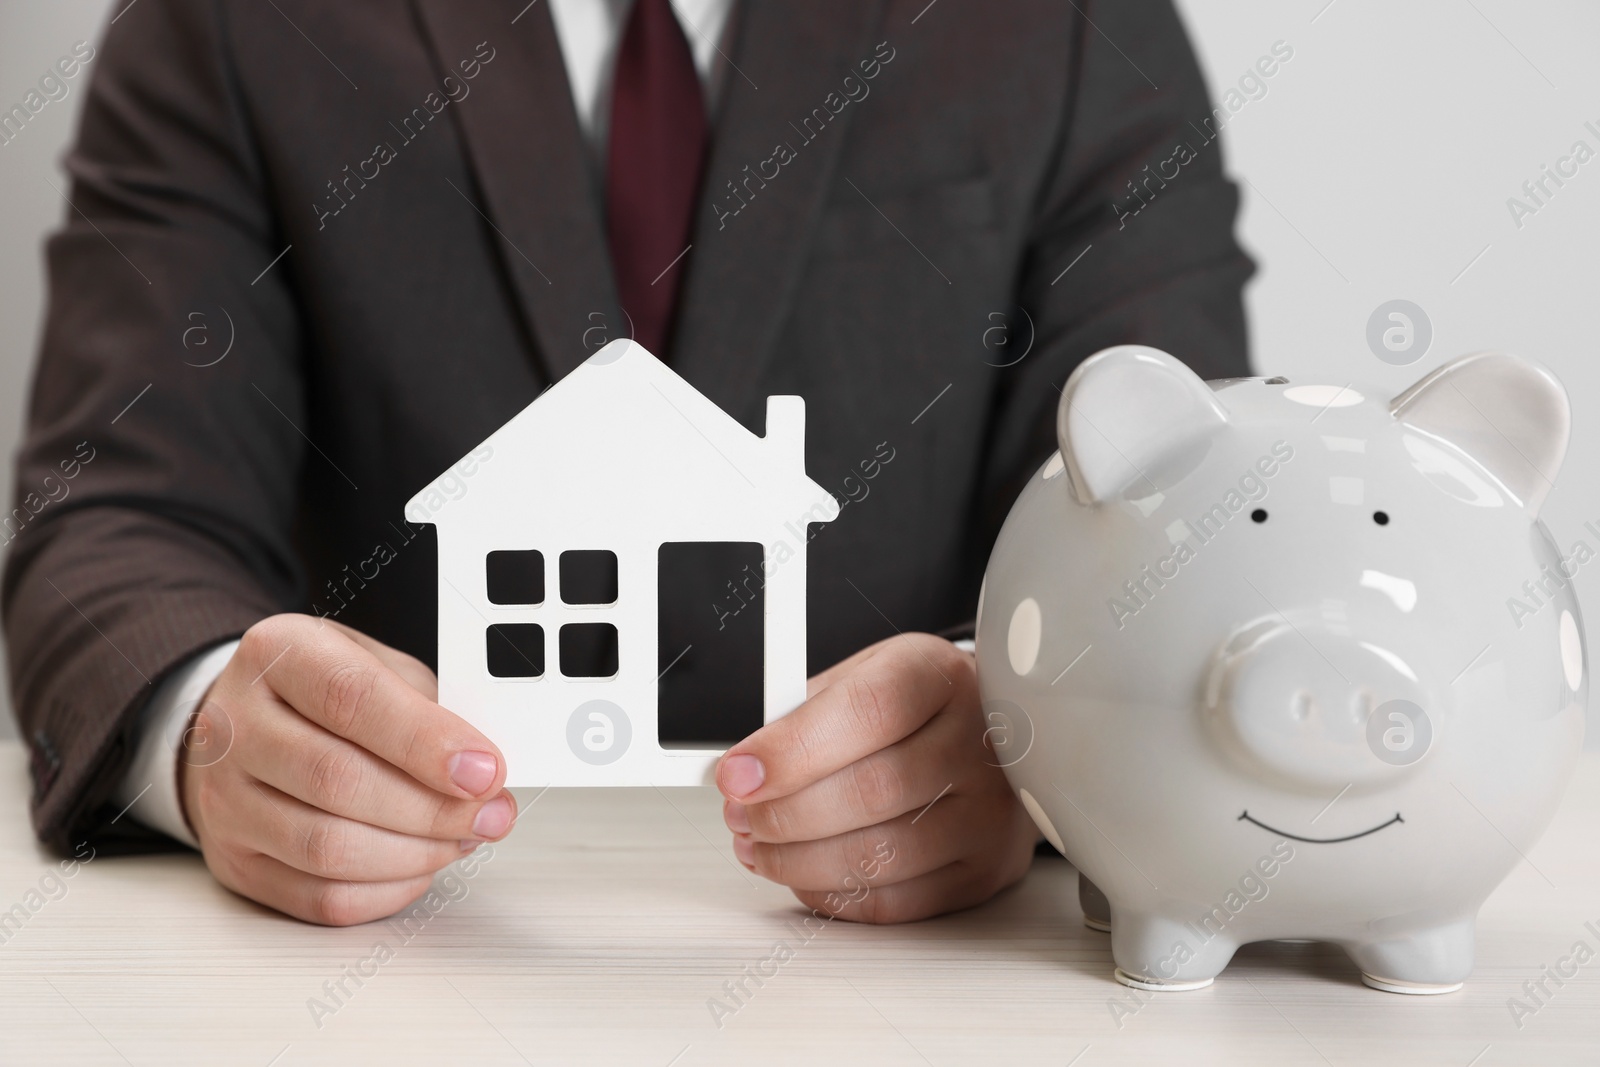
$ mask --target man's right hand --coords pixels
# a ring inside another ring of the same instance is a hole
[[[505,836],[516,816],[515,802],[504,788],[505,763],[497,747],[464,720],[437,704],[437,678],[422,662],[336,622],[286,613],[253,625],[200,705],[179,755],[179,795],[210,870],[224,887],[305,921],[342,927],[392,915],[425,893],[434,873],[480,843]]]

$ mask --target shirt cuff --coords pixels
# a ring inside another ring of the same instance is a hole
[[[970,640],[975,638],[976,628],[976,623],[974,619],[937,631],[935,635],[958,645],[964,640]]]
[[[137,729],[133,759],[114,799],[126,815],[197,850],[201,847],[184,818],[177,782],[177,760],[190,719],[214,681],[220,675],[240,643],[234,639],[195,656],[164,679],[142,713]]]

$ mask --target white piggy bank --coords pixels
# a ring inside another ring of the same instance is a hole
[[[1548,825],[1581,748],[1586,694],[1584,636],[1566,562],[1537,516],[1567,447],[1570,408],[1560,383],[1540,365],[1502,354],[1470,355],[1436,370],[1396,397],[1361,386],[1293,385],[1279,378],[1204,382],[1167,353],[1125,345],[1084,362],[1065,386],[1058,419],[1059,450],[1027,484],[996,542],[980,596],[977,647],[980,686],[995,756],[1043,833],[1077,865],[1087,920],[1109,923],[1117,979],[1140,988],[1168,990],[1208,986],[1242,943],[1304,938],[1342,945],[1372,987],[1411,994],[1455,991],[1472,970],[1476,911]]]

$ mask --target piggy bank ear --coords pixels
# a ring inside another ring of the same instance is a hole
[[[1184,364],[1166,353],[1146,346],[1126,345],[1105,349],[1081,363],[1066,383],[1058,410],[1056,433],[1075,497],[1083,505],[1111,499],[1148,485],[1147,493],[1157,491],[1160,472],[1227,425],[1227,413],[1211,388]]]
[[[1431,372],[1391,401],[1390,412],[1404,425],[1449,443],[1484,467],[1532,516],[1536,516],[1563,462],[1570,431],[1570,404],[1564,388],[1550,371],[1534,361],[1502,353],[1479,353],[1461,357]]]

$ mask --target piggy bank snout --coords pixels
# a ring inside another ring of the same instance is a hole
[[[1398,777],[1425,756],[1433,740],[1427,692],[1417,673],[1399,654],[1375,642],[1331,631],[1313,623],[1276,619],[1242,629],[1219,650],[1212,664],[1203,711],[1214,739],[1252,771],[1290,784],[1321,787],[1378,783]]]

